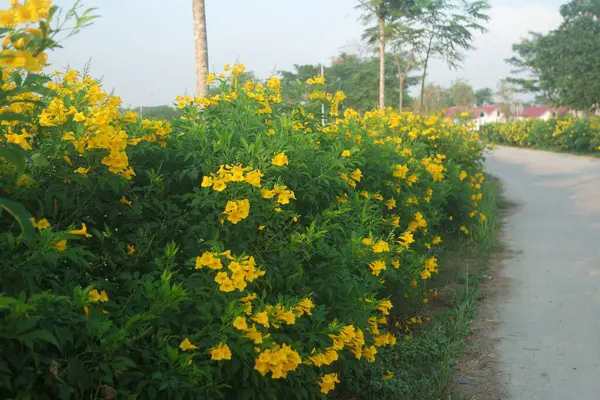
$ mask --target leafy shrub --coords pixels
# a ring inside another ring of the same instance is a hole
[[[47,76],[36,73],[36,61],[18,70],[2,69],[1,202],[3,208],[0,271],[0,398],[35,399],[99,397],[110,398],[316,398],[345,383],[345,377],[382,369],[380,354],[394,353],[394,344],[406,335],[402,329],[412,322],[390,311],[410,308],[412,299],[430,296],[425,283],[437,270],[442,228],[469,234],[469,226],[486,218],[476,210],[482,195],[482,144],[469,127],[442,119],[380,110],[361,115],[348,108],[341,117],[337,111],[344,94],[327,94],[323,77],[312,78],[308,103],[294,109],[281,103],[280,80],[237,82],[244,65],[228,67],[222,77],[208,76],[216,94],[204,99],[177,98],[182,117],[171,124],[119,112],[120,99],[105,92],[97,80],[72,70]],[[38,19],[14,21],[40,23],[42,36],[54,11],[42,0],[28,4],[36,8]],[[27,32],[11,25],[2,32],[12,39],[3,50],[15,54],[14,41]],[[44,40],[29,56],[51,47]],[[19,3],[7,12],[20,16]],[[321,103],[327,103],[327,115],[320,115]]]
[[[493,142],[515,146],[581,152],[591,152],[600,150],[600,120],[596,118],[569,118],[551,119],[547,121],[533,119],[523,120],[507,123],[494,123],[485,125],[481,127],[482,136],[486,137]]]

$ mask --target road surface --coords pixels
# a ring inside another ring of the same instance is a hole
[[[507,388],[505,398],[517,400],[600,400],[600,159],[513,148],[498,148],[488,155],[487,167],[489,172],[503,180],[507,200],[517,204],[515,211],[507,218],[504,230],[507,247],[516,254],[505,262],[501,275],[510,282],[510,289],[500,297],[496,306],[501,323],[493,335],[498,339],[499,370],[503,372],[500,377]]]

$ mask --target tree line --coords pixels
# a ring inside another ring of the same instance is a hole
[[[356,108],[363,109],[376,105],[380,108],[397,104],[401,111],[411,100],[405,88],[419,83],[422,89],[418,105],[421,111],[425,109],[426,85],[428,70],[431,60],[436,59],[444,60],[450,68],[458,68],[465,59],[467,51],[473,49],[474,34],[487,31],[484,24],[489,18],[487,12],[490,6],[487,0],[358,0],[356,7],[361,10],[365,27],[363,39],[368,45],[377,46],[378,57],[363,57],[346,53],[340,54],[327,69],[328,81],[346,92]],[[207,95],[208,56],[205,7],[204,0],[192,0],[194,24],[196,59],[196,95],[200,97]],[[283,79],[289,82],[301,81],[311,73],[320,74],[320,66],[296,65],[294,71],[282,72]],[[301,101],[301,94],[287,92],[286,97],[291,101]],[[422,72],[417,76],[409,74],[418,70]],[[376,94],[369,92],[378,87]],[[374,95],[377,101],[373,104]]]
[[[553,106],[567,106],[573,109],[591,113],[600,109],[600,0],[572,0],[560,7],[562,19],[560,26],[546,34],[531,32],[528,37],[513,46],[514,56],[506,61],[513,66],[515,76],[506,79],[507,83],[511,84],[517,92],[530,94],[534,96],[537,103]]]

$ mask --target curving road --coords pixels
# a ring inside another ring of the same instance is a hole
[[[504,230],[507,247],[516,254],[505,262],[501,275],[511,283],[508,292],[503,294],[496,305],[501,323],[493,335],[498,341],[499,368],[503,373],[500,378],[507,387],[505,398],[520,400],[600,400],[600,159],[538,151],[501,147],[488,154],[487,166],[490,173],[502,179],[507,200],[517,204],[515,211],[506,220]]]

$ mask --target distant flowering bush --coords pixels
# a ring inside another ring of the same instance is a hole
[[[2,64],[0,146],[0,204],[2,208],[0,282],[0,397],[13,398],[318,398],[335,390],[344,390],[345,380],[368,371],[382,371],[381,380],[394,378],[381,363],[381,355],[396,353],[396,344],[410,334],[408,326],[423,322],[417,315],[393,314],[393,309],[408,309],[411,299],[425,300],[434,293],[424,284],[437,272],[443,233],[469,234],[469,227],[486,219],[478,210],[483,179],[480,140],[470,127],[442,119],[380,109],[363,115],[343,107],[344,93],[328,93],[325,78],[318,76],[307,80],[308,102],[294,109],[282,104],[279,79],[238,82],[245,69],[241,64],[225,67],[225,73],[208,75],[214,94],[202,99],[180,97],[175,101],[183,116],[173,124],[141,119],[136,113],[119,111],[120,100],[87,75],[71,70],[46,75],[38,74],[42,51],[53,46],[27,35],[49,35],[48,25],[55,11],[46,0],[15,3],[1,16],[4,56],[21,59]],[[22,23],[39,23],[40,28],[24,29]],[[327,115],[319,115],[324,101]]]
[[[482,136],[495,143],[514,146],[580,152],[591,152],[600,151],[600,118],[595,117],[587,118],[564,117],[546,121],[533,119],[517,121],[508,123],[495,123],[482,126],[481,130]]]

